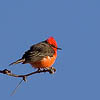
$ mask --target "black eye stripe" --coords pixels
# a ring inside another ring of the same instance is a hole
[[[56,47],[52,44],[50,44],[46,41],[43,41],[46,43],[50,45],[50,46],[59,50],[63,50],[60,48]]]
[[[50,44],[52,47],[56,48],[58,47],[53,46],[55,45]]]

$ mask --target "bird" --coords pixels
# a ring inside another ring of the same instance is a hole
[[[60,48],[58,48],[56,40],[55,41],[54,37],[50,36],[52,37],[50,37],[43,41],[38,43],[31,46],[29,50],[26,51],[23,55],[21,59],[19,59],[16,61],[8,65],[11,65],[9,66],[20,63],[24,64],[28,64],[27,63],[31,65],[33,68],[37,68],[38,70],[48,68],[46,69],[51,68],[52,68],[52,66],[54,63],[57,57],[57,50],[63,50]]]

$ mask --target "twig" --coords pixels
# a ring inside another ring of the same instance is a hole
[[[22,78],[24,81],[28,81],[26,79],[27,77],[37,73],[50,72],[48,73],[52,74],[57,70],[53,67],[49,67],[51,68],[47,68],[42,70],[38,70],[34,72],[29,73],[24,75],[20,75],[14,74],[9,70],[8,69],[0,70],[0,73],[5,74],[9,76],[18,77]]]
[[[23,81],[24,80],[21,80],[13,91],[12,90],[11,96],[15,94],[16,91]]]
[[[53,67],[49,67],[51,68],[45,68],[41,69],[43,70],[39,69],[37,71],[29,73],[24,75],[20,75],[14,74],[9,70],[8,69],[0,70],[0,73],[5,74],[9,76],[15,77],[19,78],[17,77],[21,78],[22,78],[22,79],[13,91],[11,95],[13,95],[16,91],[19,86],[20,86],[23,81],[27,81],[26,77],[27,79],[27,77],[37,73],[48,72],[51,74],[54,74],[56,71],[57,70]]]

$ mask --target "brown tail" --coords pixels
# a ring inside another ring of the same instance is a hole
[[[10,66],[15,64],[22,63],[26,60],[24,59],[20,59],[8,65]]]

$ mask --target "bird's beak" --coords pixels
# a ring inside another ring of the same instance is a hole
[[[57,50],[62,50],[62,48],[57,48]]]

